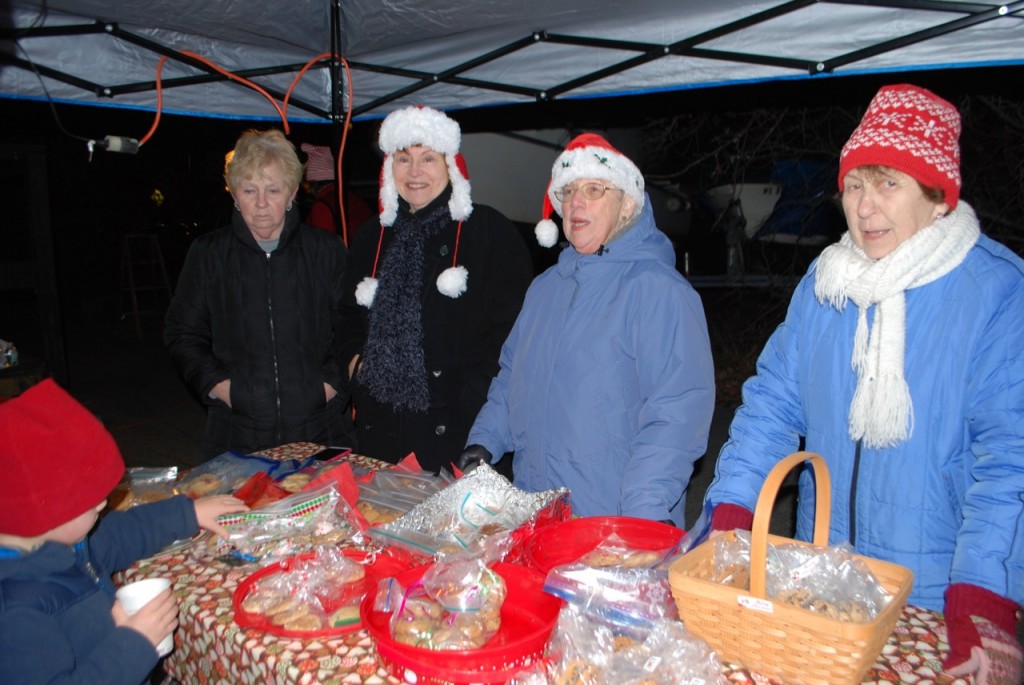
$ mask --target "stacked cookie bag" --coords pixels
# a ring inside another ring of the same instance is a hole
[[[548,647],[547,658],[519,675],[513,682],[523,685],[655,685],[693,682],[722,683],[721,665],[708,644],[688,631],[678,619],[667,580],[667,564],[686,544],[685,537],[667,535],[660,539],[676,541],[658,549],[648,548],[659,532],[657,523],[628,519],[594,522],[594,530],[621,530],[626,537],[613,532],[594,546],[573,560],[549,568],[544,590],[567,601]],[[577,519],[572,527],[586,526],[586,519]],[[535,558],[549,556],[535,553]]]
[[[391,635],[400,643],[437,650],[468,650],[483,647],[498,631],[501,625],[501,609],[508,593],[504,579],[488,566],[484,558],[456,556],[436,563],[424,574],[421,580],[409,587],[384,587],[379,597],[382,601],[376,605],[379,610],[391,612]],[[398,600],[397,606],[389,605],[388,600]]]

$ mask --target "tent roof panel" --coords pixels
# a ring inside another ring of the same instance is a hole
[[[635,0],[629,4],[616,0],[521,0],[344,0],[333,23],[329,0],[294,0],[288,4],[261,0],[121,0],[12,0],[7,14],[0,17],[0,96],[56,99],[156,109],[156,64],[165,55],[163,105],[168,111],[275,120],[280,115],[271,101],[182,53],[196,54],[225,71],[246,77],[267,88],[278,104],[296,81],[289,117],[297,121],[337,122],[345,84],[340,67],[324,58],[298,79],[299,69],[331,50],[333,26],[340,56],[352,64],[353,109],[358,117],[381,116],[396,107],[415,102],[446,109],[488,106],[560,98],[595,97],[777,79],[812,78],[818,71],[835,75],[993,64],[1024,64],[1024,0],[1003,4],[938,0],[687,0]],[[95,21],[116,22],[110,33],[59,35],[69,24],[89,28]]]

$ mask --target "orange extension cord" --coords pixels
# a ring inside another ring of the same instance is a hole
[[[285,136],[291,132],[287,117],[288,101],[294,89],[307,71],[320,60],[335,57],[330,53],[323,53],[309,60],[298,72],[287,90],[281,106],[264,88],[251,81],[222,68],[204,57],[188,51],[182,51],[181,54],[201,62],[230,79],[249,87],[265,96],[280,116]],[[342,235],[344,243],[348,245],[348,231],[344,208],[342,174],[342,162],[352,115],[353,92],[350,67],[344,57],[337,56],[345,70],[348,97],[342,135],[336,160],[336,187],[338,207],[342,225]],[[140,148],[152,137],[158,128],[162,112],[162,70],[165,63],[169,58],[165,55],[158,62],[156,69],[156,91],[157,101],[155,118],[149,131],[139,141]]]

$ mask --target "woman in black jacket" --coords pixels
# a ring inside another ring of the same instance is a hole
[[[495,373],[501,347],[516,318],[532,276],[530,255],[516,228],[494,208],[472,204],[466,164],[459,152],[462,134],[457,123],[439,111],[424,107],[409,107],[391,113],[380,126],[379,144],[385,156],[381,173],[380,218],[361,227],[351,245],[343,295],[342,356],[351,376],[359,452],[394,463],[412,452],[424,468],[435,472],[457,459]]]
[[[352,445],[352,423],[344,408],[348,390],[339,362],[340,305],[346,250],[340,237],[302,225],[294,199],[304,171],[292,144],[279,130],[249,131],[241,135],[226,166],[225,179],[236,205],[230,226],[197,238],[189,250],[165,322],[164,340],[180,373],[208,407],[203,449],[206,459],[228,450],[246,453],[289,442],[305,440],[336,445]]]

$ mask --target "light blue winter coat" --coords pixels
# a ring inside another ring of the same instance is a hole
[[[705,317],[699,296],[675,269],[672,243],[655,227],[649,200],[635,225],[605,247],[602,254],[582,255],[570,247],[563,250],[557,263],[535,279],[527,293],[524,306],[500,354],[500,372],[491,384],[487,400],[471,430],[467,444],[482,444],[496,457],[514,450],[515,485],[530,492],[568,486],[574,513],[582,515],[624,515],[683,523],[685,494],[695,461],[705,453],[714,402],[714,373]]]
[[[830,545],[850,539],[851,508],[855,518],[854,543],[857,553],[898,563],[911,569],[916,577],[909,603],[941,612],[944,591],[950,583],[969,583],[1024,603],[1024,268],[1024,262],[1001,244],[982,236],[960,265],[941,279],[906,292],[906,346],[905,375],[913,402],[914,422],[911,438],[893,449],[863,449],[855,472],[855,442],[848,436],[847,417],[857,378],[850,364],[858,308],[851,304],[842,313],[814,299],[814,265],[793,296],[786,319],[769,340],[758,361],[757,374],[743,385],[743,404],[737,412],[706,498],[711,504],[734,503],[752,510],[765,476],[775,462],[796,449],[799,436],[806,436],[806,450],[822,454],[828,464],[833,484]],[[809,541],[813,525],[813,479],[807,468],[800,475],[797,538]]]

